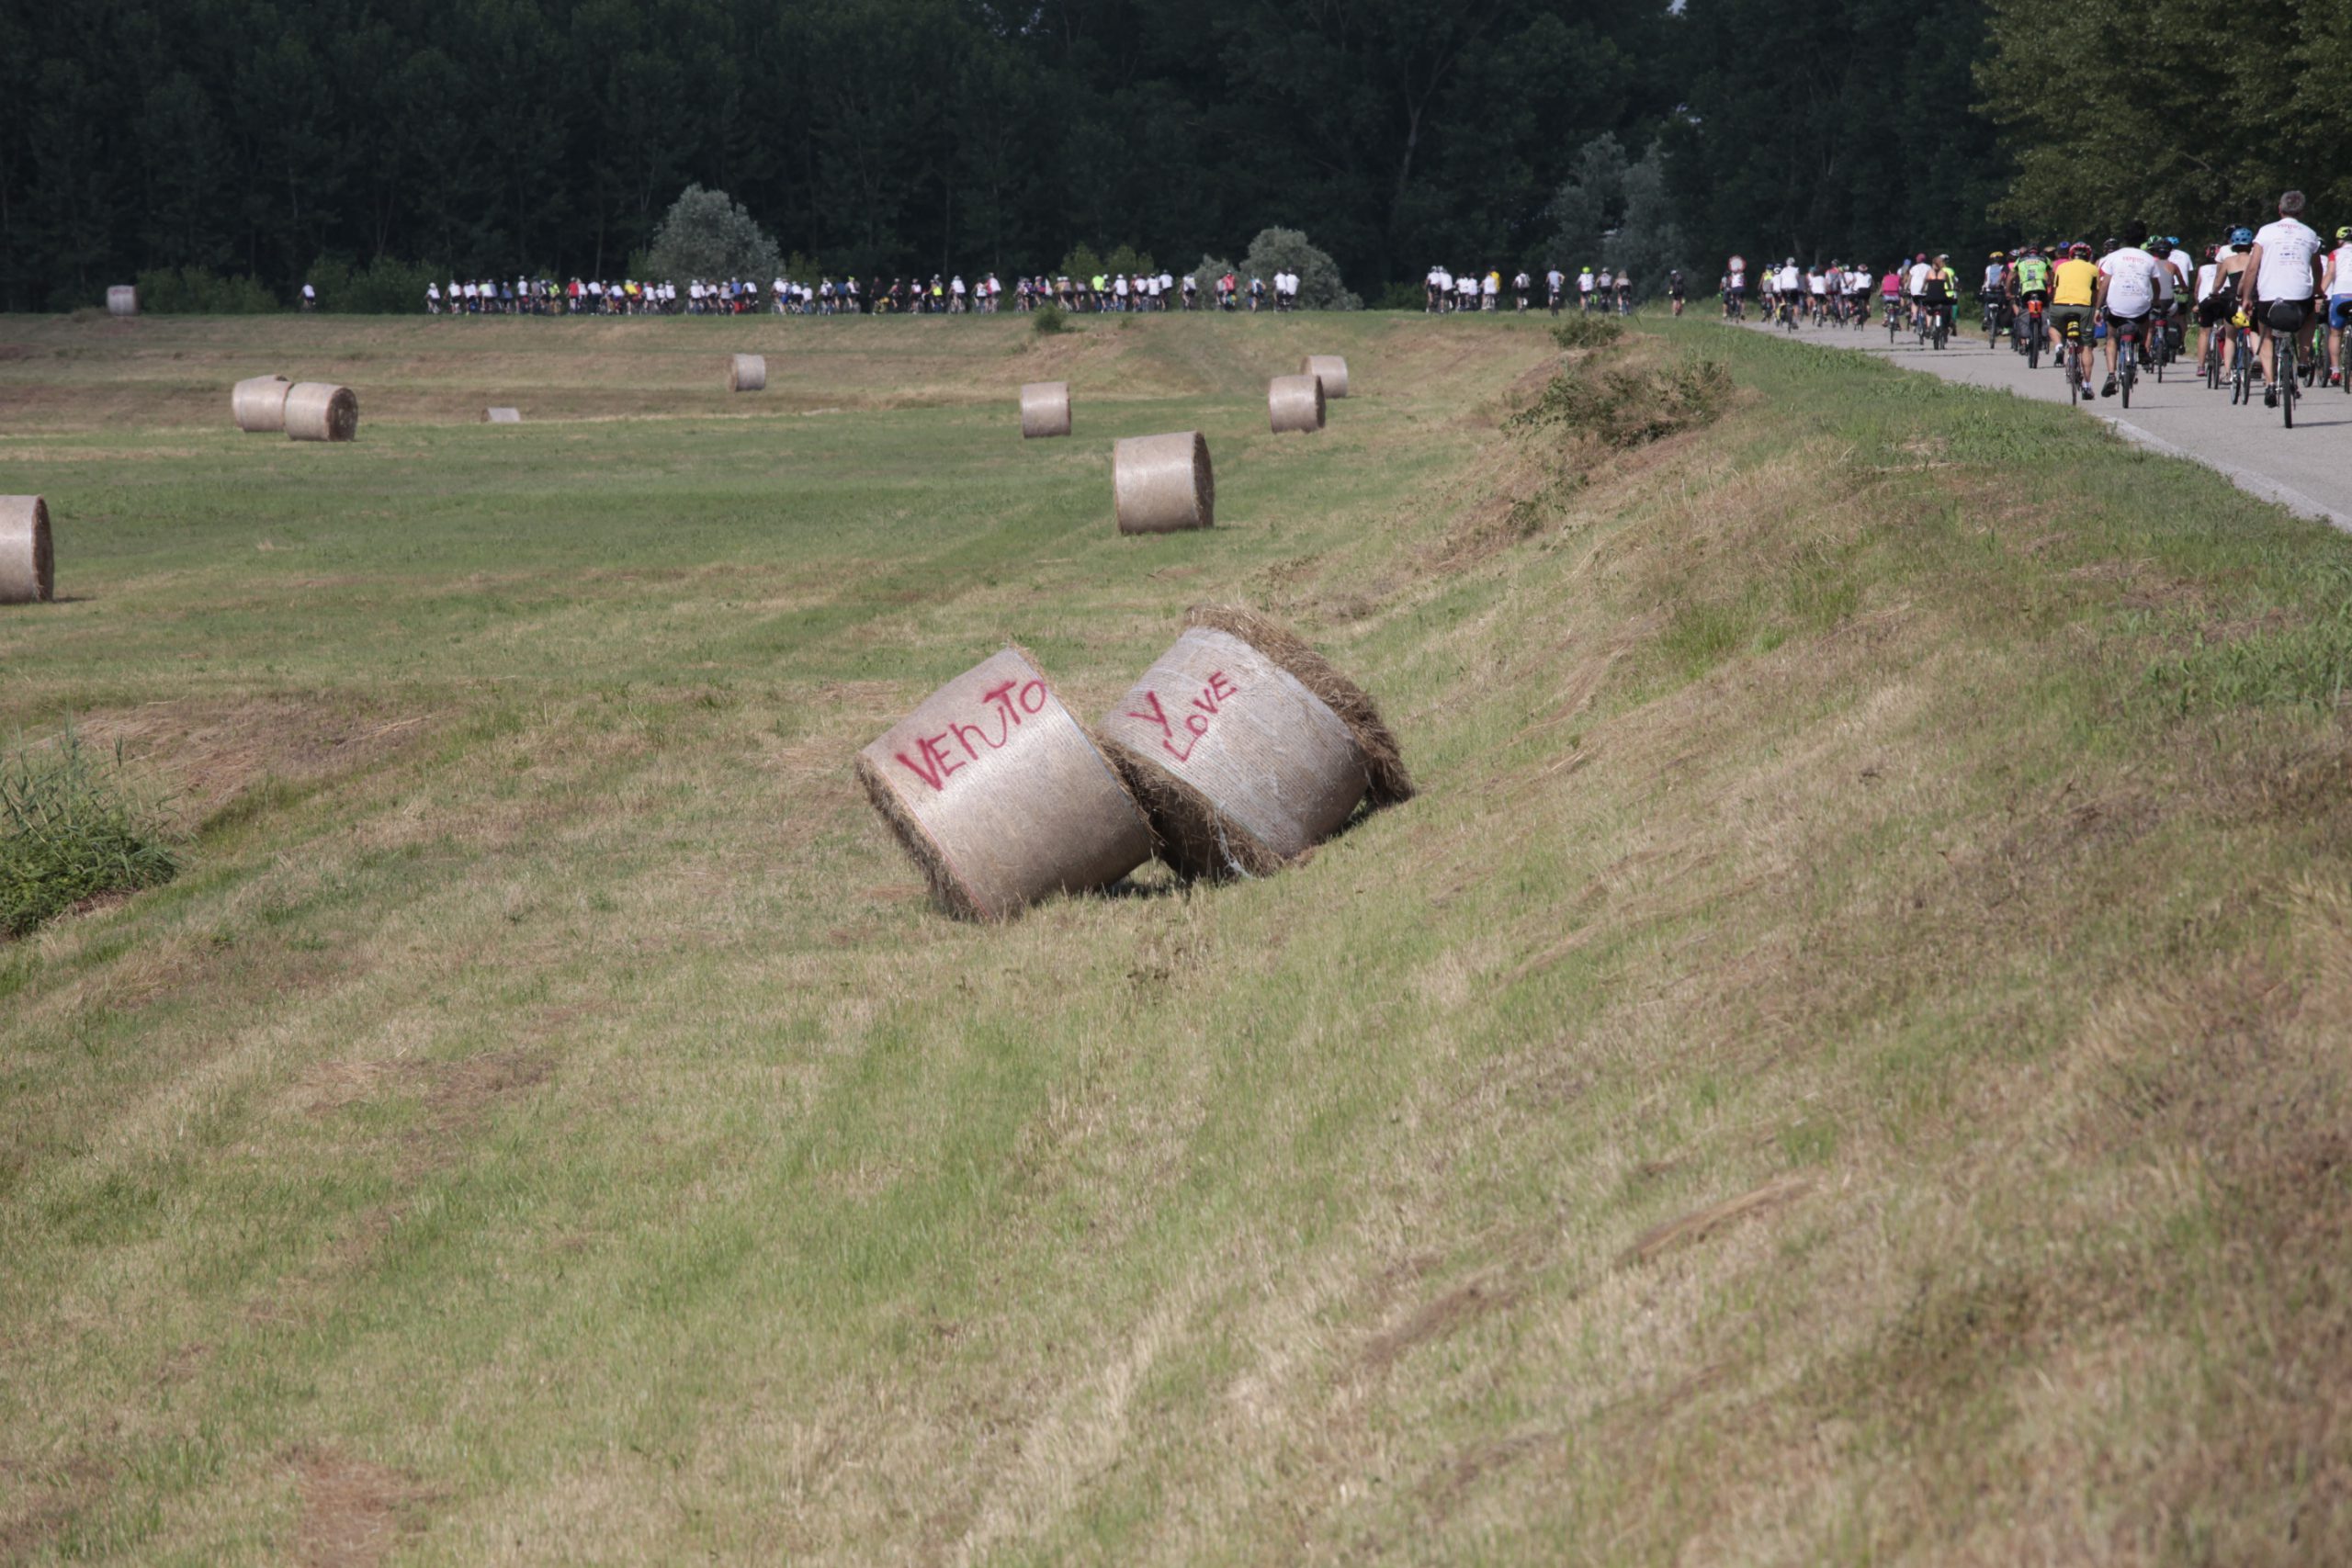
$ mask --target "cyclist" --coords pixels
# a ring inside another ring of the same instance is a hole
[[[2211,288],[2200,306],[2199,320],[2208,332],[2222,330],[2222,373],[2225,379],[2235,377],[2236,334],[2227,330],[2241,307],[2242,286],[2245,281],[2245,270],[2254,238],[2252,230],[2242,227],[2231,231],[2225,248],[2218,252]]]
[[[2344,352],[2347,326],[2352,326],[2352,227],[2339,227],[2335,233],[2335,245],[2325,260],[2321,288],[2328,305],[2327,329],[2331,334],[2331,387],[2344,383]]]
[[[1560,313],[1566,279],[1557,265],[1554,265],[1547,271],[1545,276],[1548,293],[1548,305],[1550,314],[1555,317]]]
[[[1775,279],[1777,292],[1787,318],[1792,323],[1797,319],[1803,308],[1803,278],[1794,256],[1790,256],[1785,260]]]
[[[1902,307],[1904,288],[1904,267],[1899,262],[1882,277],[1880,284],[1881,301],[1883,312],[1889,321],[1894,320],[1897,312]]]
[[[1949,334],[1953,320],[1952,311],[1957,290],[1957,281],[1950,267],[1948,255],[1939,254],[1927,269],[1920,286],[1920,303],[1927,315],[1930,331],[1940,321]]]
[[[2009,274],[2011,298],[2021,326],[2035,302],[2040,302],[2046,311],[2050,299],[2051,266],[2036,244],[2029,243],[2023,249]]]
[[[1596,282],[1592,268],[1589,265],[1581,266],[1577,282],[1580,299],[1579,302],[1581,312],[1590,314],[1593,309],[1593,293]]]
[[[1679,268],[1669,269],[1668,283],[1668,292],[1673,316],[1679,317],[1682,313],[1685,302],[1686,288],[1682,271]]]
[[[1990,254],[1980,291],[1980,304],[1989,333],[1996,333],[2007,324],[2004,317],[2011,303],[2010,270],[2007,252],[1997,250]]]
[[[1747,289],[1747,265],[1743,256],[1734,254],[1728,259],[1723,285],[1723,292],[1726,319],[1734,316],[1738,310]]]
[[[2277,407],[2278,389],[2273,379],[2276,359],[2274,330],[2294,333],[2299,348],[2308,355],[2313,298],[2322,271],[2321,243],[2318,234],[2301,220],[2306,199],[2301,190],[2290,190],[2280,197],[2278,219],[2256,233],[2245,268],[2254,277],[2254,310],[2240,314],[2251,316],[2258,334],[2267,408]]]
[[[2109,325],[2106,342],[2107,376],[2100,395],[2112,398],[2118,390],[2117,371],[2120,342],[2126,332],[2139,332],[2144,349],[2146,329],[2158,311],[2164,292],[2160,273],[2169,269],[2143,247],[2148,236],[2146,225],[2135,219],[2125,226],[2123,243],[2099,262],[2096,299]]]
[[[2047,319],[2053,343],[2065,344],[2067,328],[2071,323],[2078,330],[2080,348],[2089,348],[2092,315],[2099,282],[2099,269],[2090,257],[2090,246],[2079,241],[2069,247],[2067,258],[2058,264],[2052,272],[2051,299]]]

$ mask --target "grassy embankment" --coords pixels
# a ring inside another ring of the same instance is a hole
[[[1013,323],[15,322],[0,329],[0,488],[50,496],[64,604],[0,614],[0,730],[123,741],[183,813],[180,879],[0,950],[0,1556],[164,1561],[772,1558],[2315,1562],[2348,1555],[2346,1019],[2352,1014],[2352,807],[2337,698],[2351,546],[2044,409],[1693,321],[1611,356],[1720,355],[1742,390],[1720,423],[1616,453],[1499,423],[1544,385],[1549,339],[1515,322],[1161,321],[1037,342]],[[992,931],[935,916],[852,785],[851,752],[937,681],[1015,636],[1088,713],[1114,698],[1199,598],[1239,598],[1293,619],[1381,696],[1425,791],[1277,880],[1053,904]],[[1149,541],[1110,532],[1106,438],[1199,423],[1216,451],[1220,529]],[[228,380],[275,367],[361,388],[363,441],[334,450],[224,432]],[[1349,354],[1358,391],[1318,439],[1264,434],[1261,378],[1327,344]],[[1013,385],[1068,373],[1081,398],[1075,441],[1013,440]],[[766,346],[773,393],[729,400],[722,354]],[[447,423],[517,401],[521,429]]]

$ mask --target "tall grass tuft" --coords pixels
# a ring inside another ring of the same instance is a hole
[[[1034,312],[1032,323],[1033,331],[1041,335],[1055,335],[1066,331],[1069,325],[1066,314],[1057,305],[1048,303],[1041,306]]]
[[[1553,337],[1562,348],[1573,350],[1602,347],[1615,343],[1624,334],[1621,321],[1610,317],[1587,314],[1569,315],[1550,328]]]
[[[111,755],[88,750],[70,727],[55,744],[20,748],[0,761],[0,939],[19,938],[90,897],[157,886],[173,879],[179,866],[163,838],[157,813],[130,787],[119,746]]]
[[[1734,388],[1726,369],[1714,360],[1690,358],[1670,366],[1601,372],[1571,369],[1555,378],[1533,404],[1511,418],[1511,428],[1522,430],[1558,428],[1595,438],[1606,446],[1621,449],[1639,446],[1680,431],[1711,423],[1729,403]]]

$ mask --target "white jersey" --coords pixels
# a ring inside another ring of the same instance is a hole
[[[2352,242],[2340,245],[2330,254],[2329,265],[2333,269],[2327,279],[2327,292],[2331,299],[2352,297]]]
[[[2198,267],[2195,273],[2195,299],[2200,303],[2211,294],[2217,269],[2216,265],[2209,262]]]
[[[1562,291],[1565,282],[1564,275],[1555,267],[1546,273],[1547,287],[1550,292],[1556,294]]]
[[[1589,294],[1594,287],[1594,277],[1589,272],[1580,273],[1578,279],[1578,288],[1580,292]]]
[[[2264,253],[2255,294],[2263,302],[2308,300],[2312,298],[2315,284],[2311,263],[2321,252],[2322,243],[2318,233],[2298,220],[2282,218],[2263,227],[2256,235],[2256,243]]]
[[[1905,292],[1916,298],[1923,291],[1930,268],[1927,263],[1915,263],[1907,270],[1905,276]]]
[[[2147,315],[2160,298],[2159,263],[2146,250],[2128,245],[2114,252],[2101,261],[2098,269],[2108,282],[2106,307],[2113,316],[2136,317]]]
[[[1802,276],[1795,265],[1785,265],[1779,272],[1776,282],[1779,292],[1792,294],[1798,293],[1802,285]]]

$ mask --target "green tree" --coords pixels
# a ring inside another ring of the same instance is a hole
[[[766,278],[781,271],[782,256],[775,241],[727,194],[691,184],[672,206],[654,236],[645,265],[656,278]]]
[[[1299,276],[1298,299],[1306,308],[1350,310],[1362,309],[1361,298],[1345,288],[1338,265],[1329,254],[1311,243],[1305,232],[1293,229],[1275,227],[1261,231],[1250,243],[1241,267],[1243,281],[1253,276],[1270,281],[1277,271],[1292,271]]]

